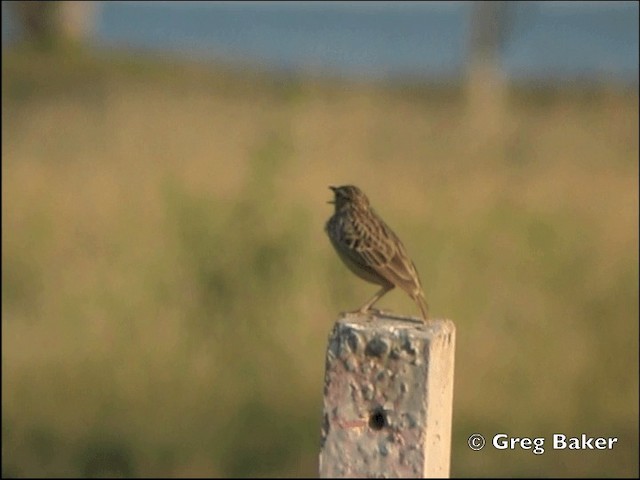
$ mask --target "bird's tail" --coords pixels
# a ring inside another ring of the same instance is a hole
[[[428,320],[428,305],[425,298],[424,293],[420,290],[414,297],[414,299],[418,305],[420,309],[423,318],[426,323]]]

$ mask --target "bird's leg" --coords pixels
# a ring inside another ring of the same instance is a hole
[[[368,301],[358,310],[353,313],[366,313],[372,310],[376,312],[376,313],[380,313],[380,311],[375,309],[371,308],[381,297],[394,288],[394,285],[385,285]]]

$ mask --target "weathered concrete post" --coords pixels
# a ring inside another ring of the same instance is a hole
[[[455,326],[450,320],[436,320],[426,324],[411,318],[380,315],[345,314],[336,323],[330,335],[327,353],[324,392],[324,408],[320,462],[320,478],[334,477],[445,477],[449,476],[454,368]]]

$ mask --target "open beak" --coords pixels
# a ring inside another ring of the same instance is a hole
[[[335,192],[337,188],[338,187],[332,186],[331,185],[327,187],[330,188],[335,194]],[[333,200],[326,202],[330,204],[335,204],[335,199]]]

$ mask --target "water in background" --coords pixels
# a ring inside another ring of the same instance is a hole
[[[119,47],[174,53],[200,59],[213,59],[259,65],[265,68],[290,71],[303,70],[326,75],[377,78],[416,76],[431,78],[455,76],[463,70],[469,22],[470,3],[461,2],[101,2],[93,41],[99,47]],[[512,78],[539,79],[581,79],[638,83],[638,2],[516,2],[510,9],[511,27],[501,56],[505,70]],[[3,45],[11,36],[11,23],[3,16]]]

